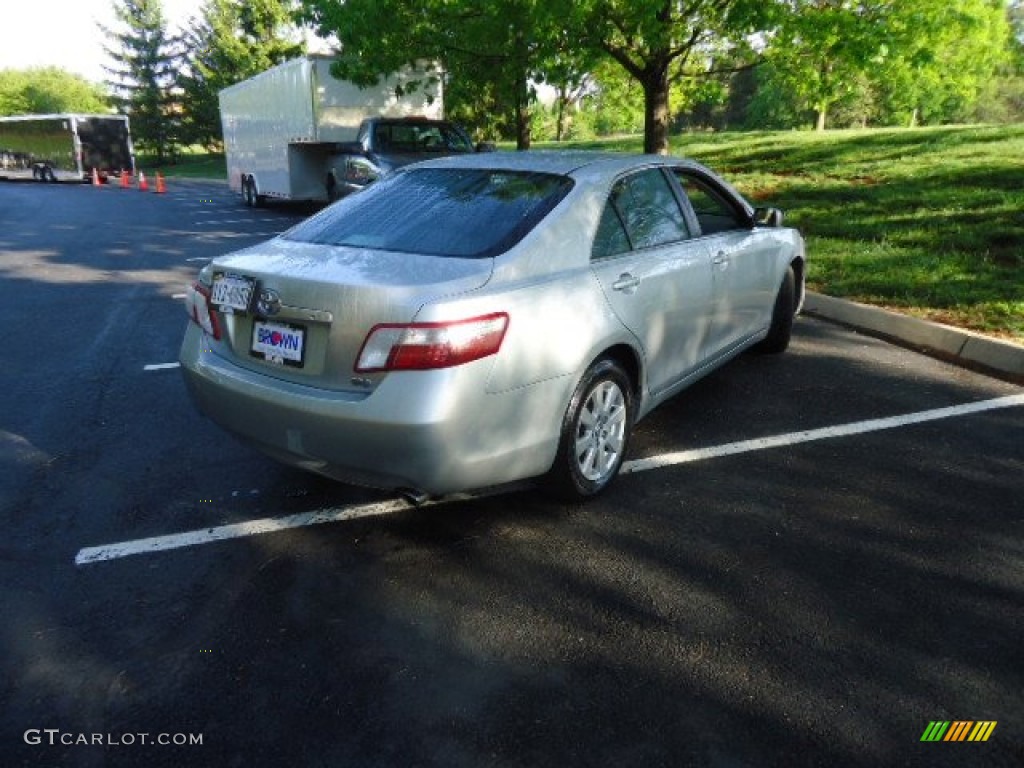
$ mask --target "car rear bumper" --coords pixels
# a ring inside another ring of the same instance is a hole
[[[488,359],[445,370],[392,372],[370,393],[325,390],[284,381],[236,366],[201,343],[203,333],[191,323],[179,355],[185,380],[196,406],[211,420],[277,460],[345,482],[379,488],[409,490],[436,495],[506,483],[544,474],[554,461],[569,381],[556,379],[506,392],[485,392],[491,365]]]

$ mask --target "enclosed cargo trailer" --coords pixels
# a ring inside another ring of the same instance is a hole
[[[91,179],[94,169],[101,180],[126,172],[133,173],[135,164],[128,117],[117,115],[67,114],[28,115],[0,118],[0,178],[29,179],[44,181],[86,181]]]

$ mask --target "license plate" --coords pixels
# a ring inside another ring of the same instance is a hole
[[[215,308],[228,313],[239,311],[244,312],[248,310],[253,296],[255,281],[246,277],[220,273],[216,273],[213,278],[211,301]]]
[[[251,353],[255,356],[276,364],[298,367],[303,366],[304,354],[305,328],[300,326],[256,320],[253,325]]]

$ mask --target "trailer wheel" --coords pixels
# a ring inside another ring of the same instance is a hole
[[[242,195],[243,203],[248,207],[254,207],[255,201],[254,189],[250,177],[245,176],[242,180]]]

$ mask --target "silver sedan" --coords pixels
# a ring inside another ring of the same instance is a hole
[[[409,167],[330,207],[268,242],[216,259],[202,270],[186,301],[191,320],[179,355],[188,388],[200,410],[227,430],[278,460],[343,481],[399,491],[415,499],[536,478],[561,497],[586,498],[601,492],[619,472],[634,424],[667,398],[750,347],[777,353],[785,349],[804,295],[805,243],[775,209],[755,209],[728,184],[702,165],[680,158],[582,153],[490,153],[442,159]]]

